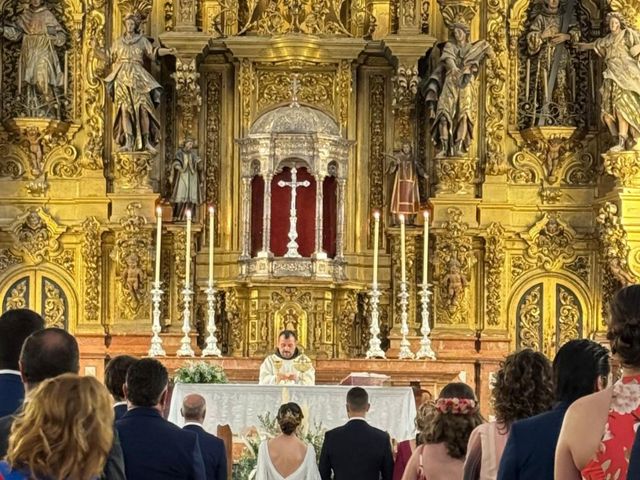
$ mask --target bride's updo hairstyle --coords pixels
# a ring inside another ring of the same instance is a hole
[[[630,285],[618,291],[610,302],[610,317],[607,334],[607,338],[611,343],[611,349],[612,353],[618,356],[623,366],[630,367],[640,367],[640,285]]]
[[[291,402],[282,405],[279,409],[276,419],[283,434],[290,435],[294,433],[300,425],[304,417],[301,409],[297,403]]]

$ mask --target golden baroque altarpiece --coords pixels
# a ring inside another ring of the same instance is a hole
[[[226,357],[261,356],[272,349],[277,331],[286,326],[296,328],[311,358],[361,358],[368,345],[373,249],[372,210],[382,210],[380,274],[383,346],[393,352],[399,336],[399,224],[389,208],[394,177],[388,162],[408,142],[425,174],[418,177],[420,204],[432,210],[430,264],[432,337],[438,357],[461,360],[462,343],[480,353],[485,343],[499,354],[527,346],[551,354],[567,339],[603,334],[607,300],[619,286],[635,282],[640,274],[640,153],[633,149],[633,135],[618,142],[600,119],[604,65],[595,51],[578,47],[609,35],[611,10],[626,13],[625,28],[637,31],[640,11],[632,0],[170,0],[67,0],[22,2],[3,0],[0,155],[0,297],[3,309],[27,306],[41,311],[49,324],[67,328],[79,337],[116,339],[123,335],[149,339],[156,206],[161,204],[166,225],[162,239],[163,335],[179,335],[186,238],[183,221],[173,217],[171,204],[176,153],[191,138],[197,155],[183,149],[181,158],[197,159],[201,194],[192,238],[196,291],[207,284],[206,204],[216,205],[215,243],[218,335]],[[271,193],[272,179],[283,169],[303,166],[316,184],[314,253],[299,258],[273,254],[269,248],[271,213]],[[417,340],[420,324],[417,294],[423,256],[421,215],[414,216],[407,228],[410,336]],[[149,57],[138,63],[162,89],[143,94],[122,78],[131,60],[113,59],[137,41]],[[15,33],[26,8],[41,13],[44,5],[50,16],[48,54]],[[335,179],[335,253],[323,251],[323,181]],[[38,85],[22,65],[29,56],[55,55],[49,85]],[[261,236],[252,235],[255,176],[263,178]],[[203,342],[207,299],[198,291],[194,303],[194,328]],[[120,103],[125,88],[137,98],[135,112]]]

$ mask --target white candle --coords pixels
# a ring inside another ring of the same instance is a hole
[[[380,212],[376,210],[373,214],[374,218],[374,246],[373,269],[373,284],[374,288],[377,287],[377,279],[379,247],[379,232]]]
[[[401,281],[406,283],[406,263],[405,240],[405,217],[401,214],[399,217],[400,221],[401,233]]]
[[[187,222],[186,229],[186,244],[185,267],[185,288],[188,288],[190,284],[190,267],[191,245],[191,210],[187,209],[186,212],[186,218]]]
[[[429,237],[429,211],[425,210],[423,213],[424,217],[424,224],[423,255],[423,272],[422,281],[424,285],[427,285],[428,277],[428,259]]]
[[[209,210],[209,269],[208,274],[209,286],[213,285],[214,247],[214,216],[215,210],[213,206],[210,206],[208,210]]]
[[[155,284],[158,285],[160,280],[160,270],[161,248],[162,224],[162,208],[158,206],[156,210],[157,220],[156,248],[155,263]]]

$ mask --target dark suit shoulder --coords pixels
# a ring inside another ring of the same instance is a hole
[[[567,409],[555,409],[550,411],[542,413],[532,417],[514,422],[511,427],[511,436],[515,431],[517,436],[521,434],[527,436],[534,435],[540,432],[545,433],[549,432],[549,428],[556,425],[561,425]]]

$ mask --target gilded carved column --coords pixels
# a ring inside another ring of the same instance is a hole
[[[174,30],[177,32],[195,32],[198,30],[196,24],[196,4],[195,0],[175,0],[174,5],[175,25]]]
[[[270,241],[271,219],[271,186],[273,175],[271,174],[266,174],[264,182],[263,214],[263,227],[262,250],[258,253],[258,257],[268,257],[272,256],[272,252],[270,250]]]
[[[188,137],[195,137],[195,120],[202,102],[200,84],[199,79],[200,75],[197,69],[196,57],[180,56],[176,58],[176,71],[171,75],[174,79],[176,83],[176,98],[178,110],[180,118],[178,133],[178,137],[182,140]]]
[[[250,253],[251,215],[251,177],[243,177],[242,180],[242,252],[240,258],[242,261],[250,258],[251,251]]]
[[[320,174],[315,176],[316,184],[316,212],[315,235],[315,245],[314,258],[326,258],[326,253],[322,250],[323,228],[323,182],[324,176]]]

